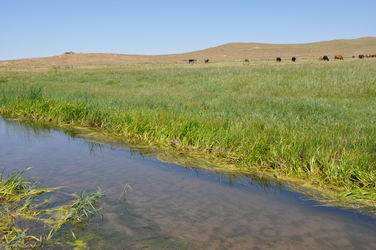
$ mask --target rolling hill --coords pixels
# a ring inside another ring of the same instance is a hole
[[[120,54],[98,53],[83,53],[65,54],[56,56],[40,58],[0,61],[0,66],[13,66],[32,65],[36,66],[71,65],[85,65],[108,64],[145,63],[183,63],[192,58],[202,61],[207,57],[212,62],[225,62],[242,61],[247,58],[252,61],[263,61],[274,60],[276,56],[288,59],[295,55],[300,60],[315,60],[323,55],[332,56],[336,54],[340,54],[347,58],[360,54],[376,54],[376,37],[366,37],[357,39],[346,39],[300,44],[275,44],[253,43],[230,43],[215,47],[193,52],[179,54],[163,55],[132,55]]]

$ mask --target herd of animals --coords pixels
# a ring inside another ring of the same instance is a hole
[[[376,54],[371,54],[363,55],[365,54],[362,54],[358,55],[359,60],[360,59],[369,58],[376,58]],[[320,56],[319,60],[324,61],[330,61],[330,60],[329,56],[326,55],[321,57]],[[344,60],[344,57],[341,55],[336,55],[332,58],[334,58],[334,60]],[[198,60],[196,59],[189,59],[188,62],[188,64],[194,64],[198,62]],[[277,62],[282,62],[282,58],[280,57],[278,57],[274,60]],[[296,62],[297,61],[297,57],[292,57],[291,60],[292,62]],[[244,59],[244,63],[246,64],[250,63],[250,60],[248,59]],[[206,64],[210,62],[210,59],[204,59],[204,63]],[[355,54],[352,58],[356,58]]]
[[[369,58],[376,58],[376,54],[359,54],[358,56],[353,55],[352,58],[354,59],[357,57],[360,59]],[[318,59],[321,61],[330,61],[330,60],[329,56],[325,55],[321,57]],[[332,58],[334,58],[334,60],[344,60],[344,57],[341,55],[336,55]],[[199,61],[196,59],[188,59],[188,64],[195,64]],[[72,51],[68,51],[63,54],[67,55],[71,55],[76,54]],[[280,57],[276,57],[275,61],[278,62],[282,62],[282,58]],[[210,59],[207,58],[202,61],[206,64],[210,62]],[[298,61],[297,60],[297,57],[291,57],[291,61],[294,62]],[[249,64],[250,62],[250,60],[248,59],[244,59],[244,64]]]

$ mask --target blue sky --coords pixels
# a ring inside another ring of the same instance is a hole
[[[54,55],[65,51],[88,52],[106,52],[140,54],[165,54],[197,50],[229,42],[299,43],[340,38],[354,38],[364,36],[376,36],[376,0],[180,0],[42,0],[0,0],[0,59],[8,59]]]

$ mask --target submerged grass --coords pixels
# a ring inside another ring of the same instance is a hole
[[[68,195],[71,197],[67,203],[55,206],[51,206],[46,195],[55,193],[56,189],[48,188],[38,188],[35,182],[29,180],[24,177],[24,171],[17,171],[8,176],[1,175],[0,182],[0,248],[3,247],[7,249],[31,249],[49,246],[50,247],[57,246],[61,243],[56,235],[60,234],[71,226],[84,223],[88,219],[98,213],[97,201],[103,194],[99,191],[93,193],[77,195]]]
[[[248,67],[241,65],[221,64],[188,66],[184,65],[143,65],[105,66],[94,69],[56,69],[44,72],[25,71],[21,72],[0,70],[0,114],[61,126],[69,125],[94,128],[111,136],[131,142],[141,142],[169,150],[197,155],[241,172],[260,172],[283,179],[297,179],[313,187],[327,191],[337,199],[376,206],[376,70],[376,61],[368,60],[325,64],[319,63],[306,64],[258,65]]]

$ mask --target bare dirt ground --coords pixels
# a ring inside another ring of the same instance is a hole
[[[231,43],[199,51],[180,54],[162,55],[135,55],[96,53],[84,53],[64,54],[56,56],[40,58],[25,59],[5,61],[0,61],[0,67],[13,68],[32,67],[41,68],[55,66],[69,66],[126,64],[149,63],[157,64],[158,63],[181,63],[179,64],[188,63],[188,59],[196,59],[199,63],[203,63],[205,59],[210,59],[210,63],[221,62],[243,62],[246,58],[251,62],[263,62],[274,61],[276,57],[281,57],[283,61],[290,61],[292,57],[296,57],[298,61],[307,61],[318,60],[319,57],[326,55],[332,59],[334,55],[342,55],[346,60],[360,54],[376,54],[376,37],[366,37],[364,38],[345,40],[337,40],[320,42],[303,44],[273,44],[251,43]]]

